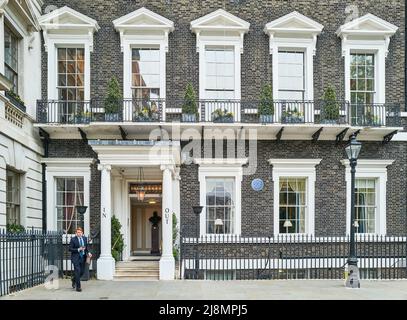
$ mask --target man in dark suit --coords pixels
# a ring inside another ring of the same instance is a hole
[[[71,260],[73,264],[74,268],[74,275],[71,280],[72,282],[72,288],[76,289],[76,291],[80,292],[82,291],[81,286],[80,279],[84,272],[85,268],[86,258],[87,256],[91,257],[92,256],[87,247],[88,245],[87,238],[83,234],[83,228],[76,228],[76,236],[71,239],[69,246],[69,250],[71,253]]]

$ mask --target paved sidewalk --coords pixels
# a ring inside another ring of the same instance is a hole
[[[287,300],[310,299],[398,299],[407,300],[407,281],[402,280],[386,281],[362,281],[362,289],[348,289],[343,286],[343,281],[331,280],[272,280],[244,281],[195,281],[191,280],[163,281],[142,281],[138,282],[120,281],[105,281],[91,280],[82,284],[83,292],[74,292],[70,287],[70,280],[59,280],[59,289],[48,290],[43,285],[16,293],[0,298],[0,300],[66,300],[84,299],[147,300],[174,299],[179,300],[188,300],[192,299],[201,300],[249,300],[254,299]]]

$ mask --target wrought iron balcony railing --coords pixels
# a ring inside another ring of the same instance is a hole
[[[235,100],[198,100],[194,101],[154,99],[147,100],[141,99],[128,99],[112,101],[96,100],[88,101],[39,100],[37,106],[37,122],[45,124],[87,124],[91,122],[170,122],[175,121],[197,123],[211,122],[216,123],[303,124],[342,125],[379,127],[383,126],[392,127],[400,126],[400,103],[372,104],[352,104],[346,101],[326,101],[322,100],[308,101],[289,101],[275,100],[271,102]],[[189,110],[197,110],[188,114],[182,111],[188,103]]]

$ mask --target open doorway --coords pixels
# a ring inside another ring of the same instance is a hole
[[[130,194],[131,216],[131,256],[159,256],[161,253],[162,241],[161,218],[162,214],[161,191],[161,184],[153,183],[143,185],[145,195],[140,200],[139,196]],[[137,188],[130,184],[130,190]]]

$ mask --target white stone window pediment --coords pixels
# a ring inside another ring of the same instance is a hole
[[[94,32],[99,30],[100,28],[97,21],[79,12],[74,10],[67,6],[64,6],[40,17],[38,20],[40,26],[43,31],[45,50],[48,51],[49,38],[64,36],[66,38],[83,38],[87,39],[90,45],[90,51],[93,52],[93,36]]]
[[[127,38],[138,39],[136,38],[145,39],[149,37],[154,38],[162,38],[165,43],[165,51],[168,52],[168,34],[174,30],[174,22],[162,16],[143,7],[113,21],[113,24],[115,28],[120,34],[122,53],[124,49],[124,43]]]
[[[270,54],[274,54],[274,40],[277,38],[286,38],[295,40],[301,38],[307,38],[311,39],[313,50],[313,55],[315,52],[317,37],[323,30],[323,25],[303,15],[296,11],[293,12],[268,23],[265,25],[264,32],[270,36]]]
[[[342,39],[342,51],[344,56],[347,52],[346,48],[348,43],[354,40],[372,41],[383,40],[385,45],[386,54],[386,58],[387,56],[389,43],[390,43],[390,37],[396,33],[398,29],[398,27],[372,14],[367,14],[344,24],[336,31],[337,36]]]
[[[230,40],[238,39],[240,42],[240,52],[243,53],[243,40],[244,34],[248,32],[250,27],[250,23],[222,9],[218,9],[218,10],[199,18],[191,22],[191,31],[195,33],[197,42],[196,46],[199,53],[201,38],[210,39],[208,38],[215,39],[219,37],[223,37]]]

